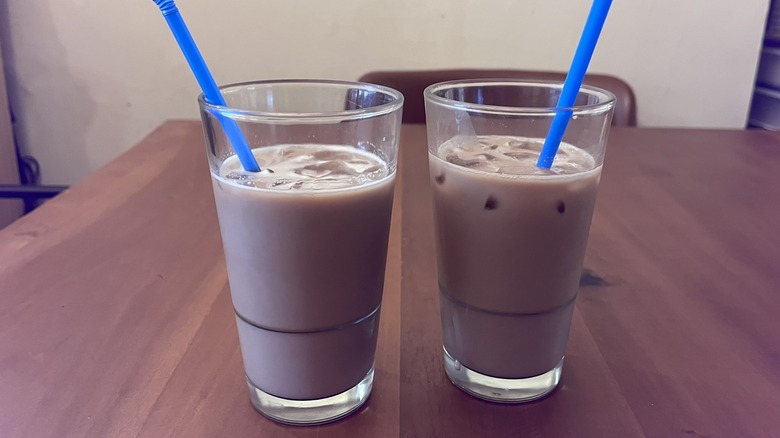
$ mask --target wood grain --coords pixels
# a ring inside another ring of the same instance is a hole
[[[613,128],[585,265],[587,277],[578,299],[561,387],[547,399],[524,405],[499,405],[471,398],[447,381],[442,366],[432,222],[424,126],[405,126],[390,243],[374,391],[366,407],[347,419],[320,427],[286,427],[261,417],[250,405],[244,380],[199,122],[175,121],[166,123],[133,149],[32,213],[0,231],[0,437],[224,437],[393,436],[777,437],[780,425],[775,412],[780,404],[780,264],[780,238],[776,230],[780,212],[780,134],[769,132],[623,128]]]

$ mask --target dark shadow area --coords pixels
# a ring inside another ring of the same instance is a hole
[[[20,185],[0,185],[0,198],[23,198],[25,213],[30,212],[44,200],[55,196],[67,187],[63,185],[41,185],[43,169],[37,159],[31,155],[28,133],[34,130],[46,129],[48,122],[53,130],[58,126],[77,126],[87,128],[95,111],[95,105],[90,101],[87,87],[70,74],[65,47],[61,44],[49,3],[44,0],[34,0],[10,4],[6,1],[0,2],[0,41],[2,48],[7,90],[19,172]],[[17,67],[17,62],[23,52],[24,61],[38,61],[45,73],[57,75],[68,84],[54,94],[50,81],[25,81]],[[41,95],[51,99],[51,106],[60,109],[56,121],[38,120],[25,120],[29,115],[24,110],[24,102],[29,99],[41,98]],[[84,148],[66,144],[51,144],[46,147],[61,150],[60,154],[66,154],[71,157],[75,154],[85,162],[89,161]],[[36,23],[32,27],[36,32],[34,42],[30,42],[28,29],[23,36],[12,32],[21,28],[20,17],[35,17]],[[79,102],[78,110],[70,110],[73,106],[72,102]],[[30,44],[36,45],[39,50],[30,50]],[[24,8],[28,9],[27,13],[20,12]]]

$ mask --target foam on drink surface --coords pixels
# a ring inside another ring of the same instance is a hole
[[[492,135],[483,136],[457,136],[442,144],[438,150],[437,157],[452,164],[469,169],[490,173],[519,176],[569,175],[590,171],[596,167],[594,158],[588,152],[567,143],[561,143],[551,169],[542,169],[537,167],[536,163],[544,143],[544,139],[512,136]]]
[[[390,172],[386,163],[376,155],[353,147],[338,145],[306,144],[280,145],[253,149],[253,153],[261,168],[261,172],[245,172],[236,156],[231,156],[224,161],[219,170],[219,179],[246,187],[284,191],[314,191],[343,189],[363,185],[382,180],[389,176]]]

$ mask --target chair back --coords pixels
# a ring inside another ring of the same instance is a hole
[[[566,74],[561,72],[512,70],[462,69],[447,70],[405,71],[377,71],[368,73],[360,77],[359,81],[387,86],[401,92],[404,96],[403,123],[425,123],[425,116],[423,92],[426,87],[435,83],[453,80],[476,79],[512,79],[535,80],[564,82]],[[616,95],[616,103],[612,122],[612,126],[636,126],[636,105],[634,93],[630,86],[624,81],[614,76],[595,74],[588,74],[584,80],[584,84],[604,89]]]

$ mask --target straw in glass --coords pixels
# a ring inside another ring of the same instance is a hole
[[[565,80],[557,105],[557,109],[537,163],[537,167],[547,169],[551,167],[556,154],[572,114],[571,108],[574,104],[608,13],[612,0],[594,0],[585,25],[570,68]]]
[[[173,0],[153,0],[163,14],[193,73],[203,92],[205,100],[213,105],[226,106],[226,103],[217,85],[179,12]],[[244,136],[236,122],[228,117],[217,114],[225,132],[244,169],[249,172],[257,172],[261,170]]]

